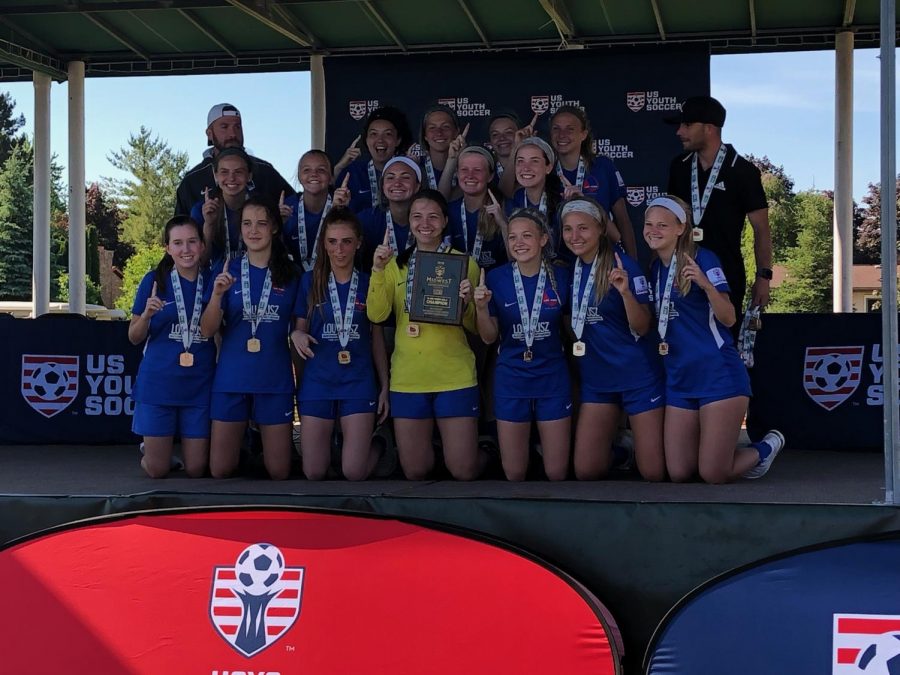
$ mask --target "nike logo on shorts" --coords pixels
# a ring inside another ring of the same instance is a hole
[[[504,307],[507,308],[511,307],[517,304],[517,302],[515,301],[513,302],[504,303]]]
[[[370,406],[368,407],[374,407],[376,405],[376,401],[369,401],[368,405]]]
[[[567,410],[571,409],[572,408],[572,404],[571,403],[569,404],[564,408]]]
[[[479,408],[477,407],[479,406],[476,406],[472,407],[472,409],[473,412],[477,412]]]
[[[654,403],[661,399],[661,394],[660,396],[652,397],[650,400],[651,403]]]

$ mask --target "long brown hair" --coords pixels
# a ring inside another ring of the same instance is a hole
[[[582,108],[570,105],[562,105],[553,114],[550,119],[550,124],[552,129],[553,119],[560,114],[566,113],[574,116],[579,120],[583,128],[587,133],[585,138],[582,142],[580,148],[580,155],[584,160],[585,164],[589,168],[596,157],[594,150],[594,141],[590,121],[585,112]]]
[[[311,317],[313,309],[318,305],[324,319],[324,306],[327,295],[327,288],[329,277],[332,271],[331,263],[326,251],[326,238],[327,228],[333,224],[340,224],[350,226],[358,240],[362,242],[362,226],[355,213],[349,207],[337,206],[330,209],[320,224],[321,234],[318,238],[316,249],[316,259],[312,272],[313,276],[307,300],[308,307],[307,318]]]
[[[564,202],[561,206],[561,215],[566,204],[581,201],[592,205],[600,217],[589,215],[598,224],[600,231],[597,266],[594,279],[593,297],[595,304],[600,302],[609,291],[609,275],[615,264],[615,254],[608,236],[609,220],[606,210],[590,197],[576,196]],[[564,216],[560,215],[560,229],[562,229]]]
[[[170,254],[166,252],[155,269],[154,280],[157,285],[157,291],[160,295],[166,292],[169,275],[175,265],[174,260]],[[164,235],[163,239],[166,246],[169,244],[171,230],[175,227],[185,225],[194,227],[197,233],[198,238],[201,243],[205,243],[202,225],[201,226],[188,216],[184,215],[176,215],[167,222],[164,228]]]

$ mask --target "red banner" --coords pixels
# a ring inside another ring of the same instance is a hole
[[[313,673],[320,675],[358,673],[552,673],[610,675],[620,673],[621,643],[614,623],[597,600],[568,577],[529,557],[490,543],[394,520],[331,513],[259,508],[138,515],[76,525],[0,551],[4,611],[0,612],[4,673],[154,673],[232,675],[239,673]]]

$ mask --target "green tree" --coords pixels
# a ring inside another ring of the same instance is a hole
[[[832,308],[832,284],[833,200],[825,193],[813,191],[796,194],[797,244],[788,253],[785,261],[786,277],[783,283],[773,291],[770,312],[830,312]]]
[[[33,234],[33,210],[32,183],[33,165],[30,145],[27,139],[14,145],[0,172],[0,299],[25,300],[30,299],[32,290]]]
[[[15,107],[15,102],[7,91],[0,94],[0,165],[4,164],[11,154],[14,145],[25,139],[25,135],[18,132],[25,123],[23,114],[15,115],[14,109]]]
[[[126,264],[123,273],[122,292],[115,304],[116,309],[121,309],[130,314],[136,293],[141,280],[147,272],[155,268],[158,264],[165,252],[161,243],[138,246],[132,256]]]
[[[868,187],[868,193],[862,198],[863,208],[860,209],[862,216],[856,230],[856,237],[855,252],[859,262],[874,264],[881,261],[881,206],[882,198],[881,183],[870,183]],[[898,227],[898,234],[900,234],[900,198],[896,202],[896,208]],[[900,175],[898,175],[895,188],[900,196]],[[900,250],[900,236],[898,236],[898,250]]]
[[[135,247],[159,243],[165,223],[171,214],[171,205],[175,200],[176,189],[188,164],[188,153],[174,151],[149,129],[142,126],[137,134],[131,134],[126,145],[107,157],[115,168],[130,173],[132,177],[124,180],[105,179],[109,191],[126,214],[122,224],[121,240]]]
[[[61,271],[55,279],[55,292],[52,296],[53,301],[68,302],[69,298],[69,276],[67,271]],[[92,304],[103,305],[100,285],[88,277],[86,280],[86,304]]]

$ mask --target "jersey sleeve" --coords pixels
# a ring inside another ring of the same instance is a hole
[[[370,321],[376,323],[381,323],[389,317],[391,312],[394,286],[397,276],[396,259],[391,259],[383,271],[372,270],[366,299],[367,315]]]
[[[652,299],[649,282],[643,271],[637,263],[631,258],[627,256],[624,257],[620,254],[624,266],[629,275],[629,286],[632,293],[635,298],[639,303],[644,304],[650,303]]]
[[[144,310],[152,288],[153,279],[155,276],[155,270],[150,270],[142,279],[138,286],[132,308],[132,314],[136,316],[141,315]]]
[[[707,278],[719,292],[730,293],[730,288],[728,283],[720,261],[716,254],[709,250],[700,248],[697,252],[698,254],[696,260],[702,271],[706,274]]]

